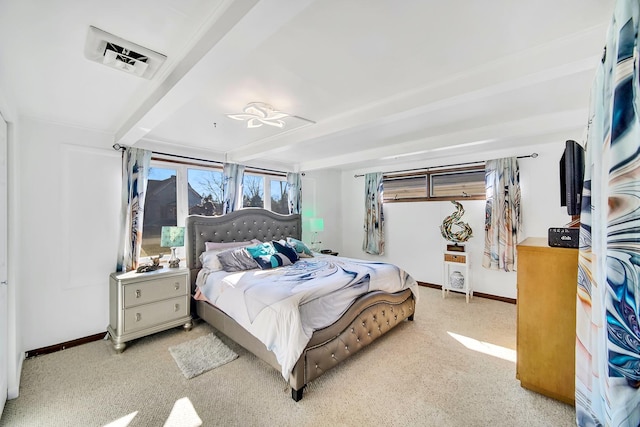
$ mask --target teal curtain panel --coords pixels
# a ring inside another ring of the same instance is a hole
[[[242,199],[243,187],[242,185],[245,166],[233,163],[225,163],[223,166],[223,214],[227,214],[236,210],[242,208]]]
[[[383,174],[379,172],[377,173],[369,173],[365,175],[365,208],[364,229],[363,252],[376,255],[383,255],[385,243],[384,237],[383,196]]]
[[[289,214],[301,214],[302,208],[302,192],[301,173],[295,173],[291,172],[287,174],[288,192],[289,210]]]
[[[128,147],[123,151],[121,212],[120,219],[120,242],[118,251],[116,271],[127,271],[136,269],[141,248],[144,213],[145,197],[152,151]]]

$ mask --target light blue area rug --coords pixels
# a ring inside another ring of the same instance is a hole
[[[169,350],[179,368],[187,379],[193,378],[203,373],[223,365],[236,359],[238,355],[221,341],[216,335],[212,333],[169,348]]]

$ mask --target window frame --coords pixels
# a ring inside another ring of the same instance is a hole
[[[190,160],[188,161],[159,157],[154,154],[151,159],[150,164],[150,168],[159,168],[176,170],[176,222],[177,226],[184,227],[189,213],[188,190],[188,169],[192,169],[211,170],[219,172],[223,172],[223,165],[217,163],[213,164],[205,161]],[[274,180],[287,182],[287,178],[286,173],[280,174],[273,172],[264,171],[246,166],[244,173],[262,177],[263,183],[263,208],[267,210],[271,210],[271,180]],[[145,264],[151,262],[151,256],[155,257],[159,254],[139,257],[139,264]],[[184,259],[186,255],[185,248],[181,247],[176,250],[178,258]],[[168,257],[164,256],[161,260],[163,264],[168,261]]]
[[[435,196],[431,194],[432,180],[432,175],[451,174],[466,174],[470,172],[477,172],[485,170],[485,163],[479,161],[477,165],[454,167],[450,166],[431,168],[427,168],[419,170],[393,173],[388,173],[383,175],[383,203],[397,203],[435,201],[483,200],[486,200],[486,193],[466,196],[462,195],[446,196]],[[385,180],[392,180],[396,178],[411,178],[414,177],[425,177],[425,196],[421,197],[393,198],[385,198],[384,193],[384,186]]]
[[[284,182],[286,190],[288,194],[288,187],[287,175],[283,176],[269,175],[264,174],[265,184],[264,189],[265,187],[265,194],[264,198],[265,210],[268,203],[269,208],[267,209],[272,211],[271,188],[272,181]],[[288,215],[288,209],[286,213]]]

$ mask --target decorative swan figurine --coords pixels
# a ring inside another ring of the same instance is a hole
[[[467,242],[472,236],[472,229],[467,223],[460,221],[465,212],[463,207],[458,201],[451,201],[456,207],[456,211],[449,216],[445,218],[440,228],[442,236],[447,240],[453,242]],[[452,232],[452,225],[458,226],[462,229],[456,233]]]

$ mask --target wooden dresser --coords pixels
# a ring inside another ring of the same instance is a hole
[[[578,249],[549,247],[546,238],[527,238],[518,245],[517,282],[517,353],[516,376],[523,387],[570,404],[575,404],[575,382],[576,300]]]

